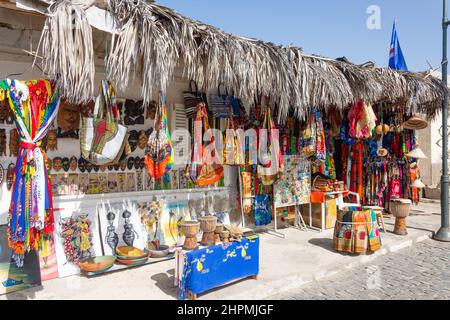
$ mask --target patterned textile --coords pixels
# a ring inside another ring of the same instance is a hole
[[[239,242],[234,242],[212,246],[193,251],[177,253],[181,256],[178,264],[183,264],[182,270],[176,271],[176,278],[180,287],[179,298],[186,299],[186,291],[188,290],[194,294],[199,294],[211,289],[215,288],[233,281],[256,275],[259,273],[259,237],[254,238],[244,238]]]
[[[376,214],[373,210],[369,210],[364,212],[366,216],[367,225],[368,243],[368,251],[373,252],[375,252],[379,250],[381,246],[381,240],[379,232]]]
[[[59,93],[55,89],[55,84],[47,80],[35,80],[24,82],[16,80],[5,80],[0,82],[1,89],[6,91],[10,106],[15,118],[15,122],[20,138],[20,144],[17,157],[15,177],[13,185],[8,221],[9,228],[8,233],[9,245],[13,250],[13,257],[19,267],[23,265],[23,258],[25,253],[32,250],[38,250],[41,246],[43,238],[51,236],[54,230],[54,223],[51,185],[46,168],[46,155],[41,146],[41,141],[45,137],[50,126],[57,114],[60,101]]]
[[[378,228],[378,225],[375,212],[371,209],[366,211],[339,211],[335,227],[334,236],[334,243],[336,251],[359,254],[364,254],[368,252],[375,252],[379,250],[381,246],[381,239]]]
[[[366,253],[367,249],[367,244],[368,240],[367,233],[366,219],[365,212],[361,211],[354,211],[353,214],[353,246],[352,253]]]

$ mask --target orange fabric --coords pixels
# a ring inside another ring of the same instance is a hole
[[[323,203],[326,201],[326,197],[333,198],[337,198],[338,196],[337,194],[333,195],[327,195],[327,193],[325,192],[315,191],[311,191],[311,195],[310,200],[311,203]],[[342,193],[344,198],[348,195],[348,191],[346,191]]]

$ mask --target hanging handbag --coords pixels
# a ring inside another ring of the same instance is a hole
[[[199,92],[197,84],[194,80],[190,80],[189,85],[189,91],[187,91],[183,92],[184,103],[186,111],[186,114],[187,118],[195,118],[196,116],[197,105],[202,102],[206,104],[207,99],[206,98],[206,94],[203,92]],[[193,84],[194,86],[195,89],[193,89]]]
[[[167,122],[167,113],[165,99],[164,95],[160,95],[160,103],[157,109],[155,120],[155,127],[148,140],[145,158],[145,165],[149,175],[155,179],[159,179],[171,169],[173,165],[173,149]]]
[[[229,107],[228,110],[227,124],[226,129],[223,133],[224,148],[223,149],[223,164],[230,165],[239,165],[244,164],[244,156],[245,156],[243,152],[242,147],[239,143],[237,134],[236,133],[235,128],[232,111],[231,107]]]
[[[221,83],[218,87],[218,94],[216,95],[210,95],[210,101],[209,99],[211,113],[212,113],[214,117],[219,118],[227,118],[228,114],[228,107],[231,106],[232,101],[232,97],[228,95],[228,92],[225,88],[225,94],[221,94],[221,87],[225,87],[223,83]]]
[[[214,184],[222,178],[224,174],[224,170],[223,166],[213,161],[210,161],[209,157],[206,157],[206,153],[210,145],[215,143],[213,138],[202,146],[200,154],[198,151],[198,143],[201,139],[201,130],[195,130],[200,132],[195,132],[196,136],[194,140],[194,151],[192,157],[192,162],[187,167],[187,173],[192,182],[198,186],[208,186]],[[207,115],[206,105],[204,103],[200,103],[197,108],[197,114],[196,121],[202,121],[205,132],[209,130],[209,125]],[[199,155],[201,155],[201,159],[199,159]]]
[[[255,198],[255,207],[254,211],[255,217],[255,226],[264,226],[270,224],[271,222],[269,196],[266,194],[263,195],[256,195]]]
[[[258,152],[258,164],[257,171],[258,177],[263,185],[268,186],[272,185],[278,178],[283,169],[282,158],[277,131],[274,123],[271,117],[270,112],[270,106],[266,107],[265,117],[264,121],[263,128],[267,130],[267,141],[264,143],[267,143],[267,155],[270,160],[264,159],[262,153],[262,139],[259,139]],[[274,163],[271,162],[275,159]],[[274,170],[273,166],[276,166]]]
[[[94,112],[92,117],[82,117],[82,127],[80,140],[81,152],[82,156],[91,163],[98,165],[117,163],[124,149],[125,143],[127,140],[127,128],[119,123],[118,107],[116,101],[115,92],[111,84],[107,80],[102,80],[99,92],[95,102]]]

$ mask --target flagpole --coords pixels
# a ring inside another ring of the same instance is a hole
[[[449,97],[448,90],[445,91],[442,109],[442,168],[441,187],[441,227],[434,237],[435,240],[450,242],[449,208],[449,185],[448,162],[448,125],[447,121],[448,115],[448,109]],[[450,21],[448,20],[447,5],[447,0],[443,0],[443,37],[442,42],[443,46],[442,71],[442,80],[446,88],[448,88],[448,83],[447,74],[448,70],[447,49],[447,32]]]

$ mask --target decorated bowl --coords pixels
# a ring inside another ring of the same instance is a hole
[[[138,248],[134,247],[126,246],[121,246],[123,247],[118,247],[116,250],[116,256],[118,259],[125,260],[134,260],[139,259],[148,258],[149,253],[146,249],[142,250]]]
[[[148,250],[149,252],[149,256],[152,258],[159,258],[166,257],[169,253],[170,249],[169,246],[163,245],[159,245],[161,246],[157,247],[152,243],[150,243],[149,246]]]
[[[111,268],[113,265],[116,259],[116,257],[112,256],[96,256],[98,257],[86,258],[79,261],[78,265],[80,269],[86,272],[91,272],[95,273],[105,271]]]
[[[121,259],[117,258],[116,261],[117,263],[130,266],[137,266],[143,264],[148,261],[148,256],[145,256],[147,257],[136,259]]]

